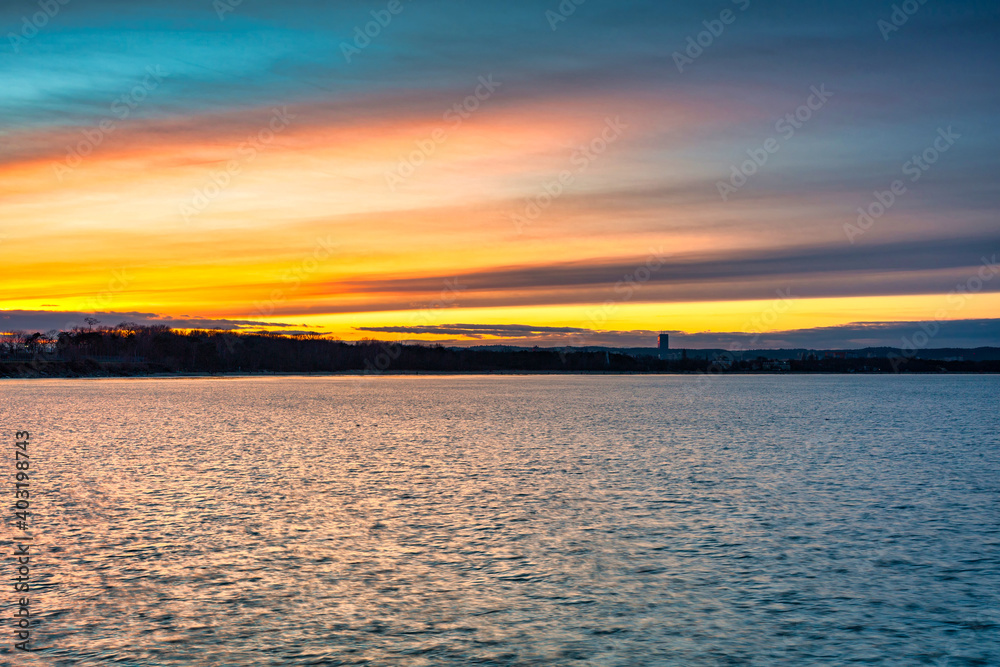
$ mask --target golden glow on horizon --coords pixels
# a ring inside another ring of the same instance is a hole
[[[316,316],[306,315],[287,320],[316,327],[345,339],[378,338],[389,340],[418,339],[429,341],[441,337],[357,331],[353,327],[419,326],[464,323],[586,328],[604,331],[681,331],[685,333],[758,331],[769,332],[843,325],[858,322],[889,322],[991,318],[1000,312],[1000,293],[971,295],[961,308],[957,308],[942,295],[800,299],[790,300],[788,309],[779,314],[774,300],[664,304],[622,303],[609,310],[598,304],[512,308],[466,309],[462,308]],[[610,315],[604,323],[600,321],[600,314]],[[771,312],[777,313],[776,319],[772,319]]]
[[[582,328],[610,332],[653,331],[667,330],[687,333],[724,332],[772,332],[844,325],[859,322],[891,322],[993,318],[1000,309],[1000,292],[970,295],[959,308],[944,295],[799,299],[788,300],[788,308],[782,313],[777,300],[664,304],[640,303],[620,303],[609,309],[597,304],[499,308],[450,308],[323,315],[267,316],[261,313],[246,313],[253,318],[288,324],[297,331],[306,328],[320,334],[331,334],[346,341],[373,338],[387,340],[474,340],[470,337],[387,333],[360,331],[356,327],[429,326],[451,324],[521,325]],[[142,310],[138,304],[116,304],[115,310]],[[484,337],[485,342],[500,342],[504,339]],[[34,304],[20,304],[17,308],[32,309]],[[280,333],[283,328],[265,327]],[[601,321],[601,314],[608,314],[607,321]],[[244,319],[236,316],[225,316],[229,319]],[[102,322],[110,326],[118,322]]]
[[[247,319],[305,325],[348,339],[417,337],[358,331],[354,328],[466,323],[572,327],[613,331],[677,330],[690,332],[802,329],[867,321],[987,318],[1000,312],[1000,294],[980,294],[956,310],[940,295],[800,299],[773,322],[761,321],[772,301],[703,298],[704,290],[657,303],[622,302],[605,312],[598,304],[614,297],[608,286],[542,288],[532,285],[481,290],[495,305],[420,311],[435,296],[393,287],[393,281],[440,275],[459,276],[514,266],[529,269],[598,258],[628,263],[657,249],[672,257],[796,244],[801,240],[800,219],[820,220],[829,234],[817,241],[845,243],[833,212],[806,208],[801,200],[745,202],[738,218],[729,207],[683,196],[638,207],[617,201],[612,191],[646,186],[636,166],[620,157],[667,127],[674,133],[702,122],[705,111],[651,97],[625,114],[626,131],[593,161],[574,161],[579,146],[600,135],[615,105],[605,99],[582,100],[570,115],[560,105],[488,106],[460,126],[450,127],[440,119],[386,118],[327,125],[307,122],[306,112],[253,154],[239,147],[248,132],[229,132],[225,141],[193,121],[177,137],[149,125],[123,126],[74,170],[56,172],[62,153],[0,165],[0,226],[6,263],[0,305],[5,310],[134,311],[178,318]],[[522,229],[513,220],[562,171],[571,172],[573,182]],[[447,132],[410,177],[393,183],[387,178],[405,157],[442,127]],[[657,163],[682,191],[691,167],[680,154]],[[218,176],[232,162],[239,169],[220,188]]]

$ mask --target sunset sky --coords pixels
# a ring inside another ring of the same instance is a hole
[[[657,331],[674,331],[679,345],[712,346],[748,331],[759,345],[891,346],[922,326],[935,332],[934,346],[1000,344],[1000,171],[1000,3],[722,0],[667,3],[614,0],[469,2],[423,0],[265,3],[254,0],[53,0],[3,2],[0,66],[0,331],[68,329],[90,315],[109,325],[125,320],[189,327],[328,333],[341,338],[491,343],[654,345]]]

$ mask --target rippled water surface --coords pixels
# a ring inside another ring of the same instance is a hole
[[[12,626],[4,622],[0,662],[21,665],[440,665],[444,664],[719,665],[1000,665],[1000,377],[721,376],[699,386],[692,377],[508,376],[73,380],[0,382],[0,412],[8,469],[13,469],[13,431],[30,430],[35,548],[32,600],[36,654],[14,655]],[[8,611],[15,595],[8,583],[0,601]]]

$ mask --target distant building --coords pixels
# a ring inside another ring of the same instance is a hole
[[[664,333],[660,333],[658,340],[658,349],[660,359],[666,358],[669,352],[669,335]]]

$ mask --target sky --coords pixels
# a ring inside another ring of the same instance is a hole
[[[900,344],[922,331],[929,347],[1000,345],[1000,189],[996,186],[1000,136],[1000,5],[994,2],[694,0],[676,3],[597,0],[470,2],[423,0],[340,1],[186,0],[7,0],[0,13],[0,331],[70,329],[89,316],[109,325],[124,321],[190,327],[464,344],[653,344],[662,330],[689,347],[715,347],[725,339],[836,348]]]

